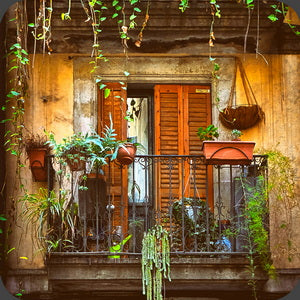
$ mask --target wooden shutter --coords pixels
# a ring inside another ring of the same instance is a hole
[[[201,126],[205,127],[211,123],[211,111],[210,86],[182,85],[157,85],[155,88],[155,117],[155,154],[160,155],[200,155],[201,143],[197,135],[197,129]],[[194,171],[188,163],[183,166],[177,165],[172,168],[172,174],[166,164],[159,164],[156,176],[157,180],[156,183],[157,187],[156,191],[157,199],[156,208],[163,210],[168,206],[170,200],[176,200],[185,197],[195,197],[195,191],[194,187],[196,186],[197,195],[202,199],[206,199],[206,181],[208,177],[209,185],[208,195],[209,203],[212,208],[212,183],[211,168],[208,168],[208,175],[206,175],[206,166],[201,166],[201,168]],[[196,182],[192,182],[193,178],[196,178]],[[172,188],[170,191],[170,179]]]
[[[100,134],[106,126],[110,126],[110,115],[111,115],[116,135],[117,140],[127,140],[127,125],[124,117],[126,110],[126,92],[119,83],[106,83],[106,88],[110,89],[110,93],[108,97],[104,98],[104,90],[99,90],[99,102],[98,111],[99,115],[98,122],[98,130]],[[127,231],[128,221],[128,196],[127,173],[127,167],[119,168],[121,167],[113,163],[112,162],[110,170],[106,165],[105,172],[107,180],[111,177],[111,182],[108,186],[107,196],[115,207],[112,217],[112,224],[113,226],[112,231],[118,228],[116,226],[122,226],[122,232],[124,235]]]

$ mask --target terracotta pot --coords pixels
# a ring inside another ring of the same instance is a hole
[[[206,159],[206,163],[209,164],[224,165],[222,164],[237,165],[249,165],[253,158],[253,153],[255,142],[241,141],[204,141],[202,146],[203,148],[203,153]]]
[[[33,148],[27,150],[27,154],[30,162],[30,169],[31,169],[34,180],[38,182],[46,182],[47,180],[47,167],[46,162],[47,148]]]
[[[130,143],[127,143],[123,145],[125,146],[118,149],[117,159],[120,163],[124,165],[128,165],[132,163],[134,160],[135,155],[136,151],[136,147],[134,144]]]

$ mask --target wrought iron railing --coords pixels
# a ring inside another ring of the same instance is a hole
[[[57,248],[53,251],[70,253],[87,252],[114,258],[118,258],[122,255],[140,255],[142,242],[144,233],[156,223],[162,224],[169,232],[172,253],[190,255],[199,255],[219,253],[239,253],[247,251],[246,239],[243,238],[243,208],[246,197],[243,182],[249,186],[263,188],[264,183],[267,179],[267,156],[255,155],[250,165],[246,166],[234,165],[206,165],[204,156],[188,155],[136,155],[133,165],[125,166],[112,162],[91,177],[84,172],[68,172],[51,158],[50,163],[54,166],[55,172],[49,172],[49,187],[61,192],[67,188],[71,192],[66,196],[59,194],[60,198],[65,197],[64,209],[69,210],[68,219],[63,220],[64,225],[57,226],[57,220],[49,217],[50,229],[50,239],[59,241]]]

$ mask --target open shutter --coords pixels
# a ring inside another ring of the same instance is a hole
[[[110,115],[111,115],[116,135],[117,140],[127,140],[127,125],[124,119],[124,114],[126,111],[126,92],[119,83],[106,83],[106,88],[110,90],[109,96],[105,98],[104,95],[104,90],[99,90],[99,104],[98,111],[99,113],[98,132],[101,133],[106,125],[110,127]],[[114,205],[115,208],[111,216],[113,228],[111,230],[120,232],[120,225],[121,227],[121,231],[124,235],[127,231],[128,221],[128,202],[127,171],[127,167],[119,168],[121,167],[113,163],[112,163],[110,168],[105,167],[105,173],[107,178],[111,178],[111,183],[107,192],[108,202]]]
[[[180,85],[156,85],[155,90],[155,154],[160,155],[199,155],[201,147],[200,141],[196,134],[198,127],[211,124],[210,86]],[[206,171],[206,166],[201,166],[197,165],[197,169],[192,169],[191,165],[187,163],[183,165],[174,165],[172,169],[168,168],[166,164],[160,164],[156,170],[157,174],[156,189],[157,200],[156,207],[164,211],[168,205],[170,200],[176,200],[185,197],[199,197],[206,200],[206,182],[207,178]],[[212,204],[212,184],[209,184],[208,196],[210,205]],[[208,180],[211,180],[211,168],[208,168]],[[192,182],[192,178],[196,178],[196,182]],[[170,190],[170,183],[172,188]]]

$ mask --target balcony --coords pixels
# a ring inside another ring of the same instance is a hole
[[[256,155],[249,166],[229,165],[206,165],[204,156],[146,155],[137,155],[133,164],[127,167],[114,162],[105,167],[104,174],[93,174],[92,178],[82,179],[83,172],[72,172],[69,178],[62,172],[49,180],[49,186],[58,185],[62,190],[66,180],[70,184],[72,192],[68,206],[75,204],[77,216],[71,215],[75,229],[67,230],[62,226],[52,226],[60,245],[49,254],[47,261],[50,288],[59,295],[66,293],[88,293],[92,291],[97,295],[127,295],[131,297],[141,295],[141,271],[140,262],[143,234],[156,222],[160,223],[169,231],[171,250],[171,272],[172,282],[168,282],[165,287],[167,295],[182,293],[186,296],[195,293],[217,296],[224,293],[242,293],[245,300],[252,292],[247,282],[252,277],[247,270],[248,266],[247,253],[247,241],[242,230],[244,221],[241,211],[246,197],[243,183],[259,189],[267,178],[267,157]],[[256,271],[257,286],[260,290],[267,279],[261,270]],[[234,236],[228,235],[228,230],[239,233]]]
[[[147,155],[137,155],[133,164],[127,167],[114,162],[110,163],[104,170],[105,174],[94,174],[83,181],[84,175],[79,172],[71,172],[69,180],[72,192],[69,198],[68,207],[75,205],[79,214],[67,216],[72,220],[74,227],[68,231],[55,228],[55,238],[61,242],[55,251],[71,255],[75,253],[89,253],[108,258],[115,258],[135,256],[140,256],[143,234],[157,222],[161,223],[170,233],[171,255],[190,256],[207,256],[226,253],[232,255],[242,254],[248,252],[246,242],[241,231],[233,237],[226,235],[226,229],[235,232],[243,226],[243,218],[241,212],[245,199],[244,182],[253,187],[263,184],[261,178],[267,178],[267,157],[256,155],[250,165],[246,166],[232,165],[206,165],[203,156]],[[57,184],[60,190],[63,189],[65,174],[59,171],[60,175],[51,178],[49,185]]]

